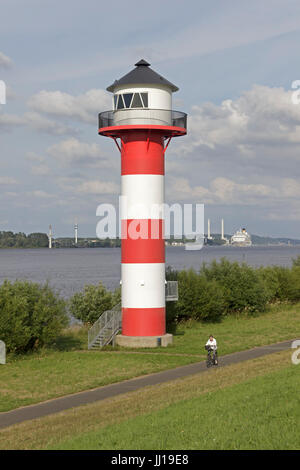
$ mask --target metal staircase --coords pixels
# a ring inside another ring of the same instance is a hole
[[[121,329],[122,323],[121,304],[119,303],[110,310],[103,312],[99,318],[88,331],[88,349],[98,349],[104,346],[114,342],[115,337]]]
[[[121,331],[122,325],[122,320],[121,303],[119,303],[110,310],[105,311],[93,325],[88,331],[88,349],[99,349],[111,343],[114,344],[114,340],[116,335]],[[166,294],[166,301],[178,301],[178,285],[177,281],[167,281],[165,286]]]

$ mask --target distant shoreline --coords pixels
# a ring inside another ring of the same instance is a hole
[[[14,233],[11,231],[0,231],[0,249],[32,249],[49,248],[49,244],[50,240],[48,234],[37,232],[26,235],[25,233]],[[52,249],[69,248],[121,248],[121,238],[110,238],[100,239],[93,237],[78,237],[75,244],[75,237],[52,237]],[[265,246],[292,247],[300,246],[300,240],[286,237],[277,237],[261,236],[253,234],[251,237],[253,247]],[[204,242],[205,246],[220,246],[224,247],[233,246],[237,247],[248,248],[247,246],[236,246],[229,243],[231,236],[225,233],[225,238],[222,239],[220,234],[215,233],[210,236],[213,237],[208,240],[206,235],[204,235]],[[176,238],[172,235],[164,240],[166,246],[179,246],[183,247],[187,242],[191,242],[191,236],[188,238],[184,237],[180,238]]]
[[[51,249],[47,246],[41,247],[32,247],[28,246],[24,247],[9,247],[1,246],[0,250],[51,250],[72,249],[108,249],[106,248],[115,249],[121,249],[121,246],[54,246],[53,245]],[[300,247],[300,240],[299,243],[289,244],[285,243],[263,244],[253,244],[250,246],[239,246],[230,244],[226,245],[226,244],[221,245],[217,244],[213,245],[214,244],[206,244],[202,246],[205,248],[226,248],[243,249],[260,248],[258,247],[265,248],[277,247],[280,248],[293,248]],[[166,248],[184,248],[184,244],[180,245],[170,245],[172,244],[166,246]]]

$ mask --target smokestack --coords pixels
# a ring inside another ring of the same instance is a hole
[[[74,231],[75,233],[75,244],[77,244],[78,238],[78,226],[77,219],[75,219]]]
[[[222,240],[226,239],[224,237],[224,220],[222,217],[221,224],[221,238]]]
[[[208,227],[207,238],[210,239],[211,239],[211,230],[210,223],[210,219],[208,219]]]
[[[49,225],[49,236],[48,234],[49,242],[49,249],[53,248],[52,247],[52,227],[53,226]]]

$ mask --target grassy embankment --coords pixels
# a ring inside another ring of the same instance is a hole
[[[25,422],[0,431],[0,449],[7,449],[159,449],[163,450],[176,449],[300,449],[300,436],[297,431],[300,423],[300,404],[299,391],[300,379],[298,366],[291,364],[291,351],[284,351],[256,359],[218,369],[212,369],[206,372],[159,385],[148,387],[129,393],[32,421]]]
[[[92,388],[198,361],[205,358],[205,352],[203,347],[209,334],[213,333],[218,340],[220,353],[222,355],[253,347],[299,337],[300,333],[300,304],[292,305],[285,305],[281,304],[270,308],[268,312],[255,317],[237,317],[229,316],[219,323],[199,323],[193,322],[178,326],[174,339],[174,345],[156,350],[142,350],[137,353],[133,353],[125,350],[113,350],[109,347],[104,351],[86,351],[86,330],[82,329],[78,331],[66,331],[65,335],[59,338],[53,349],[45,349],[39,352],[19,357],[10,355],[6,366],[0,366],[0,411],[4,411]]]

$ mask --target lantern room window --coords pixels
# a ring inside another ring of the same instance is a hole
[[[118,98],[117,109],[123,109],[125,108],[123,100],[123,96],[120,94]]]
[[[135,93],[132,101],[131,108],[143,108],[143,104],[141,98],[140,93]]]
[[[133,93],[126,93],[128,94],[124,94],[123,96],[125,104],[125,106],[126,108],[130,108],[131,100],[132,102]]]
[[[115,110],[125,109],[144,108],[148,108],[148,93],[144,92],[146,93],[130,93],[118,94],[114,95],[114,106]]]
[[[118,95],[114,95],[114,109],[118,109],[117,108]]]
[[[143,101],[143,104],[145,108],[148,108],[148,93],[141,93],[141,97]]]

